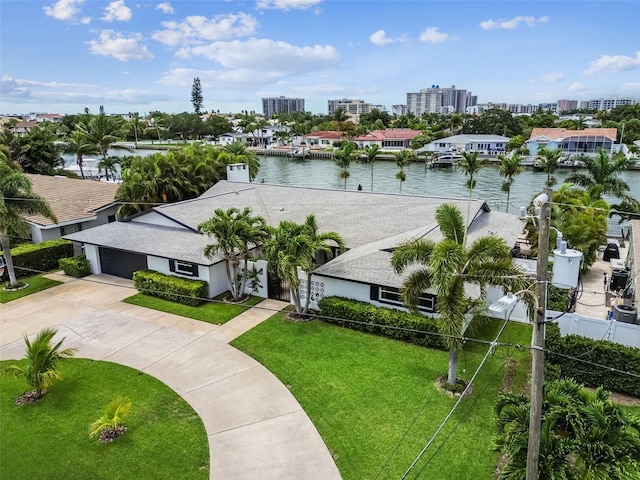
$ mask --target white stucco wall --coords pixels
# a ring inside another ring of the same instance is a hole
[[[91,263],[91,273],[98,275],[102,273],[101,268],[99,254],[99,249],[97,245],[84,244],[84,253],[86,257]]]
[[[225,265],[223,261],[208,267],[209,275],[209,293],[212,298],[225,292],[228,291],[228,287],[227,283]]]
[[[198,265],[198,276],[183,275],[177,272],[172,272],[170,268],[169,259],[147,255],[147,263],[149,269],[168,275],[176,276],[187,279],[206,281],[209,285],[209,297],[212,297],[218,294],[212,294],[212,290],[210,278],[210,268],[206,266]]]
[[[252,290],[248,282],[244,293],[264,298],[267,298],[268,294],[267,262],[263,260],[258,260],[254,262],[249,262],[248,267],[250,271],[254,266],[258,272],[259,285],[256,291]],[[226,287],[226,273],[223,267],[223,272],[222,272],[225,276],[224,278]]]
[[[79,231],[84,230],[108,223],[108,217],[112,215],[116,215],[117,206],[112,206],[96,214],[95,219],[82,222],[63,224],[64,232],[65,235]],[[61,238],[61,227],[57,225],[46,228],[41,228],[30,223],[30,231],[33,244],[34,243],[40,243],[45,241],[57,239]]]

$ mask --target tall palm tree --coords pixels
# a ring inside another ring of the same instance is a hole
[[[527,287],[522,270],[512,261],[509,245],[502,239],[495,236],[478,237],[469,247],[464,246],[465,226],[461,213],[455,205],[445,204],[436,209],[436,217],[443,239],[437,243],[429,240],[419,239],[403,243],[392,252],[391,261],[393,267],[399,275],[409,269],[411,273],[405,278],[401,291],[401,296],[406,306],[413,311],[418,312],[418,303],[420,295],[431,288],[437,295],[436,307],[438,315],[437,323],[439,332],[444,335],[449,351],[449,365],[447,380],[449,384],[455,385],[457,377],[457,366],[458,354],[462,347],[462,338],[464,331],[465,317],[482,313],[486,307],[483,299],[489,284],[500,286],[507,290],[517,291]],[[479,286],[480,296],[476,298],[469,294],[466,287],[469,283]]]
[[[109,149],[133,152],[132,149],[126,146],[115,144],[124,137],[124,120],[120,117],[110,116],[106,115],[101,105],[99,114],[94,116],[86,123],[81,122],[76,125],[76,129],[83,138],[83,141],[94,146],[105,160],[108,154]]]
[[[396,160],[396,164],[400,169],[396,176],[400,182],[400,186],[399,190],[401,194],[402,184],[406,179],[405,168],[410,165],[411,162],[415,157],[414,153],[410,150],[403,149],[403,150],[393,153]]]
[[[63,153],[68,154],[76,155],[76,162],[80,170],[81,176],[84,180],[85,177],[83,169],[84,155],[90,155],[99,153],[96,144],[88,143],[86,139],[79,131],[76,130],[71,132],[69,136],[63,145]]]
[[[357,145],[353,142],[344,142],[337,151],[334,152],[333,158],[337,165],[341,169],[340,178],[344,178],[344,187],[346,191],[347,180],[350,175],[349,170],[351,162],[357,158]]]
[[[57,334],[57,330],[53,328],[45,328],[38,333],[33,341],[30,341],[27,335],[23,336],[26,346],[26,353],[24,359],[27,364],[23,366],[16,364],[5,366],[1,373],[6,376],[23,377],[27,382],[31,386],[35,389],[35,401],[44,395],[46,389],[62,378],[62,374],[58,368],[58,364],[61,360],[73,356],[76,350],[72,348],[62,349],[62,345],[64,338],[54,345],[52,344],[53,337]]]
[[[465,175],[469,177],[466,183],[466,185],[469,190],[469,199],[467,211],[466,225],[463,244],[466,244],[466,234],[470,219],[470,214],[472,194],[476,184],[476,177],[479,171],[487,165],[487,159],[478,159],[478,152],[462,152],[462,158],[457,162],[456,167],[462,170]]]
[[[571,380],[546,382],[543,393],[541,439],[539,463],[539,478],[553,480],[571,480],[606,479],[631,480],[640,477],[640,421],[626,414],[624,410],[612,402],[607,392],[600,388],[593,392]],[[507,463],[498,477],[503,480],[525,479],[526,468],[530,402],[528,397],[522,394],[507,393],[500,396],[495,406],[498,430],[495,446],[496,450],[506,455]]]
[[[589,189],[597,185],[602,187],[601,195],[612,195],[618,198],[622,198],[629,192],[629,187],[627,183],[620,178],[620,174],[635,163],[633,159],[627,159],[624,154],[620,153],[612,156],[606,151],[599,149],[596,156],[584,156],[582,159],[585,165],[585,171],[577,171],[570,174],[565,181],[578,185],[586,189]]]
[[[119,165],[117,157],[110,156],[101,159],[97,165],[99,172],[104,170],[107,182],[112,178],[116,180],[117,167],[118,163]]]
[[[498,155],[500,162],[498,169],[499,175],[505,178],[505,180],[502,186],[502,191],[507,192],[506,212],[508,213],[511,186],[516,176],[524,172],[525,168],[521,164],[521,154],[513,154],[512,156]]]
[[[556,181],[552,175],[558,167],[561,159],[563,155],[563,151],[560,149],[551,150],[543,146],[539,149],[536,161],[542,169],[547,175],[545,184],[548,188],[554,185]]]
[[[0,242],[4,255],[9,278],[9,283],[12,288],[18,286],[11,254],[10,235],[27,236],[29,232],[29,226],[23,215],[41,215],[57,223],[56,217],[45,200],[33,192],[31,183],[28,177],[5,159],[0,161]]]
[[[374,171],[373,167],[377,157],[380,153],[380,146],[377,144],[373,144],[365,147],[363,151],[368,163],[370,164],[371,172],[371,191],[373,191],[374,177]]]
[[[219,208],[214,211],[214,216],[198,226],[198,232],[205,235],[214,237],[214,243],[206,246],[204,250],[205,257],[211,258],[219,252],[224,258],[229,290],[234,301],[240,300],[244,295],[247,280],[248,264],[251,249],[262,245],[267,238],[269,233],[265,220],[258,216],[251,216],[251,211],[248,207],[241,211],[236,208],[231,208],[225,211]]]
[[[260,161],[257,155],[252,151],[248,150],[247,144],[240,140],[236,139],[232,143],[225,145],[222,153],[219,158],[227,164],[240,163],[246,163],[249,168],[249,177],[250,181],[253,181],[257,175],[260,168]]]

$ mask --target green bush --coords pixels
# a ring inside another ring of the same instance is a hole
[[[438,333],[436,320],[417,314],[413,314],[394,309],[378,307],[367,303],[339,297],[326,297],[318,302],[323,321],[349,328],[431,348],[446,349],[442,337],[419,332]]]
[[[561,336],[559,327],[555,324],[548,324],[546,332],[546,346],[550,353],[546,357],[546,361],[552,366],[550,371],[555,373],[559,371],[559,376],[563,378],[572,378],[578,382],[590,387],[596,387],[601,386],[607,390],[638,397],[640,393],[640,379],[632,376],[614,372],[609,369],[595,366],[562,356],[552,354],[555,352],[620,370],[630,372],[640,372],[640,349],[618,344],[604,340],[595,340],[577,335]]]
[[[141,270],[134,273],[133,278],[134,286],[142,293],[187,305],[193,306],[197,306],[203,303],[203,299],[208,297],[208,283],[200,280],[193,280],[171,275],[167,275],[151,270]]]
[[[42,271],[49,271],[59,268],[58,263],[61,258],[73,257],[73,247],[72,242],[60,239],[58,240],[52,240],[36,244],[23,244],[11,249],[11,253],[17,278],[29,276]]]
[[[549,283],[547,291],[547,304],[549,309],[555,311],[559,312],[563,312],[567,310],[569,300],[570,290],[568,289],[562,289]]]
[[[79,257],[63,258],[59,260],[59,268],[63,270],[65,274],[71,276],[79,278],[89,275],[91,272],[91,266],[90,261],[83,256],[77,256]]]

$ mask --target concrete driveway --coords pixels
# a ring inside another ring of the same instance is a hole
[[[172,388],[188,402],[202,418],[209,440],[211,480],[288,479],[336,480],[341,478],[330,454],[313,424],[286,387],[262,365],[226,343],[271,315],[283,307],[282,302],[267,300],[224,325],[218,326],[122,303],[122,299],[136,293],[130,281],[108,276],[91,276],[81,280],[62,278],[64,284],[0,306],[0,359],[16,359],[24,356],[23,334],[32,335],[44,327],[57,326],[59,337],[66,337],[65,346],[78,348],[77,357],[109,361],[133,367],[157,378]]]

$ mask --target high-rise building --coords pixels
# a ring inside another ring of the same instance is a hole
[[[392,114],[398,116],[405,115],[407,112],[407,105],[403,104],[394,104],[396,105],[392,105]]]
[[[464,113],[467,107],[477,103],[477,97],[473,97],[467,90],[460,89],[456,89],[454,84],[450,88],[444,87],[442,88],[438,85],[433,85],[429,88],[423,89],[416,93],[407,93],[407,111],[419,116],[425,113]]]
[[[557,101],[557,111],[559,112],[563,112],[575,110],[578,108],[578,101],[576,100],[572,100],[562,99]]]
[[[264,117],[270,117],[277,113],[285,113],[289,114],[293,112],[305,112],[305,100],[302,98],[289,98],[282,96],[278,97],[274,97],[262,98],[263,110]]]
[[[328,100],[328,114],[331,115],[336,110],[341,108],[345,113],[358,116],[362,114],[370,113],[374,107],[371,103],[367,103],[363,100],[355,99],[350,99],[342,98],[344,99]]]
[[[620,98],[616,97],[610,98],[592,99],[588,101],[588,109],[593,110],[611,110],[617,106],[626,105],[630,105],[640,103],[640,99],[635,98],[631,97]]]

